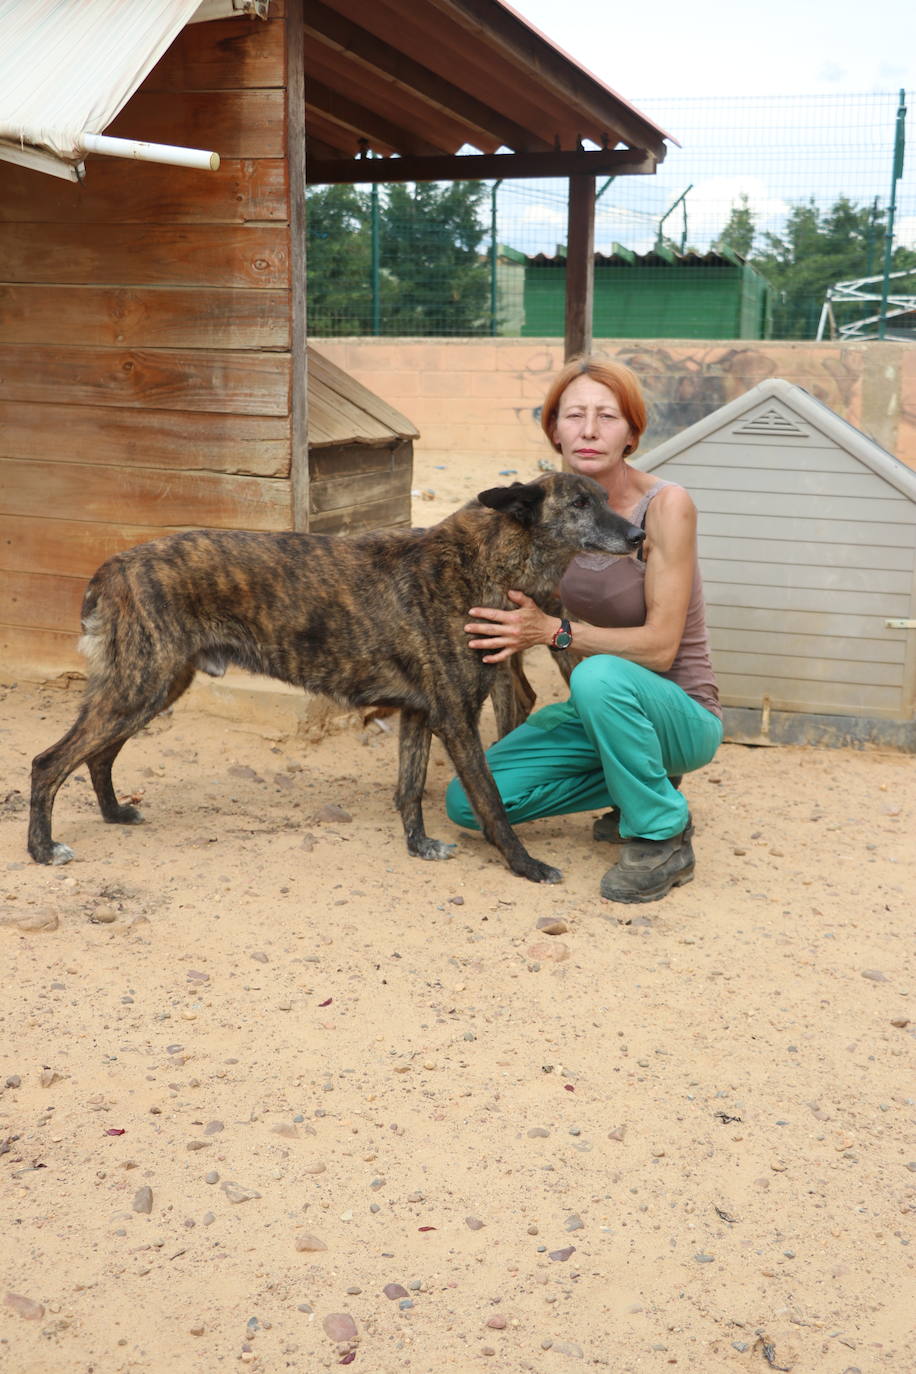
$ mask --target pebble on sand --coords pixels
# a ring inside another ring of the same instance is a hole
[[[530,945],[526,952],[528,959],[532,960],[558,963],[567,960],[570,956],[570,951],[567,945],[558,941],[541,941]]]
[[[568,1246],[548,1253],[548,1259],[555,1261],[564,1262],[568,1260],[576,1250],[576,1246]]]
[[[387,1298],[391,1300],[406,1298],[409,1296],[407,1291],[402,1285],[395,1283],[390,1283],[385,1285],[382,1291]]]
[[[323,1320],[323,1328],[326,1334],[331,1340],[339,1343],[353,1341],[357,1336],[357,1328],[353,1317],[348,1313],[333,1313],[327,1315]]]
[[[148,1186],[144,1185],[137,1190],[133,1198],[132,1207],[135,1212],[143,1214],[148,1214],[152,1212],[153,1198],[152,1189]]]
[[[569,928],[568,924],[564,919],[556,917],[542,917],[537,920],[536,927],[538,931],[553,936],[557,936],[568,932]]]
[[[45,1307],[24,1295],[8,1292],[3,1302],[21,1317],[27,1320],[41,1320],[45,1314]]]
[[[234,1182],[230,1181],[222,1182],[221,1187],[228,1199],[232,1203],[240,1203],[248,1200],[260,1198],[261,1194],[254,1190],[249,1190]]]
[[[328,1247],[321,1239],[310,1233],[301,1233],[295,1237],[295,1248],[297,1252],[315,1252],[326,1251]]]
[[[484,1222],[477,1218],[472,1216],[465,1217],[466,1225],[473,1231],[477,1231],[481,1229],[485,1226]]]

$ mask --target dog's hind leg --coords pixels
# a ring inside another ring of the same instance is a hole
[[[526,720],[536,702],[536,694],[525,673],[520,654],[514,656],[500,668],[493,680],[490,693],[497,729],[497,737],[501,739]]]
[[[426,834],[422,810],[422,797],[428,766],[431,736],[428,718],[424,712],[402,709],[400,723],[399,746],[399,773],[395,801],[403,822],[408,852],[412,855],[431,860],[450,858],[456,847],[431,838]]]
[[[459,722],[453,718],[437,731],[450,754],[461,782],[486,839],[502,853],[510,869],[517,874],[535,882],[556,883],[563,879],[560,871],[536,859],[528,853],[512,829],[501,798],[489,769],[474,721]]]
[[[163,683],[157,691],[155,667],[147,665],[147,678],[142,697],[110,700],[111,693],[91,684],[75,723],[60,740],[33,760],[31,780],[31,799],[28,848],[33,859],[44,864],[63,864],[75,857],[70,847],[53,842],[51,825],[54,801],[61,786],[77,767],[91,760],[99,761],[93,781],[104,813],[109,800],[117,806],[110,780],[111,764],[124,743],[161,711],[170,699],[171,688],[163,684],[170,682],[176,687],[185,670],[176,677],[174,670],[159,681]]]
[[[134,805],[119,803],[112,783],[112,767],[115,759],[131,735],[126,734],[101,751],[88,757],[87,764],[102,816],[106,822],[116,824],[142,824],[143,815]],[[189,687],[194,677],[195,670],[193,664],[188,664],[176,678],[160,711],[164,711],[176,701]]]

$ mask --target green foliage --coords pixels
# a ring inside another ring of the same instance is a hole
[[[489,332],[489,268],[480,251],[484,230],[479,214],[487,189],[481,182],[458,182],[446,184],[388,184],[378,190],[379,273],[378,278],[380,333],[388,335],[469,335]],[[372,333],[372,192],[353,187],[333,186],[311,190],[308,197],[308,308],[310,332],[317,335],[364,334]]]
[[[842,195],[827,211],[818,208],[813,199],[793,205],[783,234],[764,233],[762,250],[753,256],[754,266],[768,279],[777,292],[773,313],[773,336],[779,338],[814,338],[827,288],[842,280],[850,280],[882,272],[885,228],[885,215],[874,205],[859,205]],[[892,271],[916,265],[916,253],[899,247],[893,255]],[[862,305],[835,306],[838,319],[862,316]]]
[[[738,205],[732,206],[729,218],[717,242],[718,247],[731,249],[743,258],[749,258],[756,233],[755,218],[746,193],[742,193]]]

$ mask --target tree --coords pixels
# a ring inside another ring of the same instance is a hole
[[[479,250],[484,231],[479,212],[487,189],[479,180],[441,185],[427,183],[387,185],[382,212],[381,265],[395,287],[383,313],[382,332],[387,334],[468,335],[489,331],[489,269]]]
[[[754,255],[753,264],[770,282],[779,295],[773,311],[773,335],[778,338],[814,338],[827,289],[837,282],[880,273],[885,230],[885,215],[874,205],[859,205],[842,195],[828,211],[822,211],[813,199],[793,205],[783,234],[764,233],[764,249]],[[916,253],[899,247],[893,255],[892,271],[916,266]],[[844,310],[849,319],[862,315],[862,305],[837,306],[838,318]]]
[[[326,336],[369,333],[371,324],[370,266],[371,248],[368,197],[353,186],[333,185],[310,190],[307,200],[307,235],[308,320],[310,333]]]
[[[311,190],[308,197],[308,308],[310,332],[320,335],[365,334],[372,333],[373,293],[378,292],[381,333],[389,335],[456,335],[489,332],[489,267],[480,250],[484,230],[479,211],[487,189],[481,182],[457,182],[446,185],[395,183],[378,188],[379,273],[372,279],[372,193],[353,186],[330,186]]]
[[[729,248],[746,260],[750,255],[756,232],[756,221],[746,193],[742,193],[738,205],[732,205],[729,218],[717,242],[718,248]]]

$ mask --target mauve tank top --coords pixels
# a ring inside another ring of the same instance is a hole
[[[571,617],[601,628],[635,627],[645,623],[646,611],[644,583],[646,564],[635,555],[624,557],[582,552],[574,557],[560,584],[561,601]],[[718,690],[711,664],[701,576],[697,565],[682,639],[672,667],[660,675],[673,681],[695,700],[721,719]],[[644,526],[649,502],[669,483],[659,480],[641,499],[633,513],[632,524]]]

